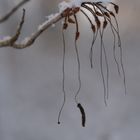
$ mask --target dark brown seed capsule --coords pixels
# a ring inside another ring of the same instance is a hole
[[[114,13],[111,11],[109,12],[111,16],[115,17]]]
[[[96,15],[99,16],[103,16],[102,13],[101,13],[97,11],[96,10]]]
[[[78,11],[79,13],[80,8],[79,7],[75,7],[73,10],[73,11],[75,15]]]
[[[104,12],[104,15],[109,18],[110,18],[110,16],[108,12]]]
[[[105,29],[107,25],[107,21],[105,20],[103,23],[103,28]]]
[[[84,109],[80,103],[78,103],[77,106],[79,109],[81,113],[82,117],[82,126],[85,127],[86,117]]]
[[[66,23],[63,24],[63,29],[66,30],[68,26],[68,24]]]
[[[93,32],[95,33],[96,32],[96,28],[95,25],[92,25],[91,27]]]
[[[80,32],[76,32],[75,40],[79,40],[78,39],[80,35]]]
[[[114,3],[114,8],[116,13],[118,14],[119,10],[119,6],[115,4]]]
[[[68,21],[68,22],[74,24],[76,22],[71,18],[69,16]]]
[[[97,25],[98,30],[99,29],[101,25],[100,21],[96,15],[95,17],[95,21]]]

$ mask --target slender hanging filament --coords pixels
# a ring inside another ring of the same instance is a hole
[[[93,33],[89,56],[91,68],[93,68],[93,61],[94,45],[99,33],[100,41],[100,68],[101,76],[103,84],[104,96],[104,101],[105,105],[107,105],[107,101],[109,94],[109,68],[107,55],[106,48],[105,46],[103,36],[104,38],[104,32],[108,24],[110,26],[111,32],[113,36],[113,56],[118,72],[118,74],[123,76],[123,80],[125,91],[125,95],[126,93],[126,83],[124,65],[123,67],[122,49],[120,36],[118,22],[115,15],[118,14],[119,10],[119,6],[113,3],[114,2],[109,2],[114,8],[113,12],[108,9],[103,3],[103,2],[98,1],[100,2],[82,2],[80,7],[75,7],[69,8],[69,7],[65,9],[62,15],[64,17],[64,21],[62,30],[63,44],[63,62],[62,66],[63,78],[62,80],[63,102],[58,115],[58,124],[60,124],[60,117],[66,101],[65,80],[65,56],[66,46],[65,41],[64,30],[66,30],[68,26],[68,24],[74,24],[76,28],[74,44],[75,51],[76,53],[76,57],[78,69],[78,89],[76,90],[74,98],[78,108],[80,110],[82,126],[85,127],[86,119],[86,114],[84,109],[80,102],[78,100],[78,96],[80,92],[81,88],[81,79],[80,70],[81,72],[79,53],[78,49],[77,40],[78,40],[80,35],[78,22],[76,14],[80,11],[87,19],[91,26],[92,33]],[[116,47],[120,48],[119,49],[119,56],[117,57]],[[91,14],[94,19],[92,21],[92,17],[88,16],[87,11],[91,13]],[[103,67],[105,64],[105,73]],[[86,11],[84,11],[85,8]]]
[[[80,69],[80,61],[79,54],[78,50],[77,41],[79,37],[79,31],[77,18],[75,14],[74,13],[74,17],[76,24],[76,32],[74,44],[75,46],[76,57],[78,65],[78,82],[79,84],[78,89],[75,95],[75,101],[78,105],[77,97],[80,91],[81,87],[81,82]]]
[[[62,84],[63,98],[63,103],[60,109],[58,116],[58,124],[60,124],[60,117],[63,109],[66,101],[66,97],[65,84],[65,55],[66,47],[65,42],[64,29],[62,29],[62,33],[63,45],[63,58],[62,71],[63,75]]]

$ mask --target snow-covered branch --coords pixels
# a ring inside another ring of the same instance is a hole
[[[24,18],[25,10],[23,10],[23,14],[22,19],[17,30],[15,35],[12,37],[4,37],[4,38],[0,40],[0,48],[5,47],[10,47],[18,49],[21,49],[31,46],[34,42],[40,35],[41,33],[47,29],[52,25],[56,23],[60,20],[62,19],[62,17],[61,13],[57,14],[50,19],[44,22],[40,25],[39,25],[37,30],[28,37],[25,38],[21,43],[17,43],[17,40],[21,32],[22,26],[24,22]]]
[[[76,24],[76,26],[78,27],[78,22],[77,24],[76,18],[76,14],[81,11],[83,14],[84,16],[85,14],[91,24],[93,32],[97,31],[100,28],[105,28],[107,24],[107,23],[111,23],[111,16],[115,17],[115,14],[111,11],[109,11],[106,7],[105,2],[101,1],[93,2],[93,0],[89,0],[88,2],[83,0],[73,0],[69,2],[66,2],[64,1],[59,4],[59,12],[55,14],[50,15],[47,20],[38,26],[36,31],[29,36],[27,37],[20,43],[17,42],[19,36],[21,32],[22,27],[24,22],[25,10],[23,10],[23,15],[18,27],[14,36],[10,37],[3,37],[0,41],[0,48],[5,47],[10,47],[18,49],[22,49],[31,46],[34,42],[41,34],[43,32],[48,29],[48,28],[62,19],[64,19],[63,29],[66,29],[69,23],[70,24]],[[84,13],[83,12],[82,8],[88,10],[93,16],[95,20],[94,23],[93,23],[85,12]],[[13,12],[10,13],[12,13],[16,11],[19,7],[29,0],[24,0],[24,1],[14,8]],[[115,4],[111,2],[109,2],[110,4],[114,6],[115,12],[118,13],[118,6]],[[101,17],[105,20],[102,23],[103,23],[103,27],[101,27],[101,23],[100,23],[99,17]],[[78,40],[79,34],[78,29],[79,28],[77,28],[76,37]]]

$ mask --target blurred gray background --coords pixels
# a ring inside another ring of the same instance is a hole
[[[80,28],[81,35],[78,43],[81,65],[81,73],[82,87],[79,95],[79,99],[85,109],[87,117],[86,127],[82,129],[81,122],[81,115],[78,110],[74,101],[74,94],[77,89],[78,84],[77,77],[77,65],[73,39],[74,37],[74,26],[70,27],[65,34],[67,44],[65,65],[66,75],[66,103],[61,118],[61,125],[57,124],[58,113],[63,101],[62,84],[62,48],[61,25],[59,22],[55,28],[51,28],[42,34],[31,47],[21,50],[17,50],[10,48],[1,48],[0,51],[0,140],[86,140],[140,140],[140,58],[140,48],[139,44],[140,40],[140,16],[139,14],[140,0],[118,0],[117,2],[120,7],[120,14],[117,16],[120,27],[120,32],[122,41],[123,53],[123,60],[126,74],[127,90],[127,96],[124,95],[123,80],[118,75],[115,63],[112,57],[112,47],[113,39],[108,27],[104,41],[105,40],[109,62],[110,77],[109,80],[109,95],[108,106],[105,107],[103,99],[103,88],[99,65],[99,41],[97,41],[94,56],[95,63],[93,69],[90,68],[89,57],[88,58],[92,35],[88,22],[80,14],[78,18],[81,23]],[[26,18],[20,40],[37,29],[37,26],[45,20],[45,16],[58,11],[57,5],[61,0],[33,0],[25,5],[26,11]],[[22,10],[20,8],[7,22],[0,24],[0,36],[8,35],[12,35],[14,32],[22,14]],[[3,15],[11,9],[19,0],[0,0],[0,15]]]

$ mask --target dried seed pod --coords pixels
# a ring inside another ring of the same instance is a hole
[[[114,13],[111,11],[109,12],[111,16],[115,17]]]
[[[63,23],[63,29],[66,30],[68,26],[68,24],[67,23]]]
[[[103,14],[97,11],[96,12],[95,14],[98,16],[103,16]]]
[[[78,39],[80,35],[80,32],[76,32],[75,39],[75,40],[79,40]]]
[[[93,32],[95,33],[96,32],[96,28],[95,25],[92,25],[91,27]]]
[[[103,3],[100,1],[95,3],[98,4],[96,5],[101,4]]]
[[[118,14],[119,10],[119,6],[115,4],[114,3],[114,8],[116,13]]]
[[[119,6],[112,2],[110,2],[114,7],[115,12],[118,14],[119,10]]]
[[[69,8],[67,8],[67,10],[66,8],[62,14],[62,17],[66,17],[70,14],[68,13],[72,10]]]
[[[69,16],[68,21],[70,23],[75,24],[75,21],[71,18]]]
[[[82,117],[82,126],[85,127],[86,117],[84,109],[80,103],[78,103],[77,106],[79,109],[81,113]]]
[[[107,25],[107,21],[105,19],[103,23],[103,28],[105,29]]]
[[[100,21],[96,15],[95,17],[95,21],[97,25],[98,30],[99,29],[101,25]]]
[[[73,10],[73,11],[75,15],[78,11],[79,13],[80,7],[75,7]]]
[[[110,18],[110,16],[108,12],[104,12],[104,15],[109,18]]]

